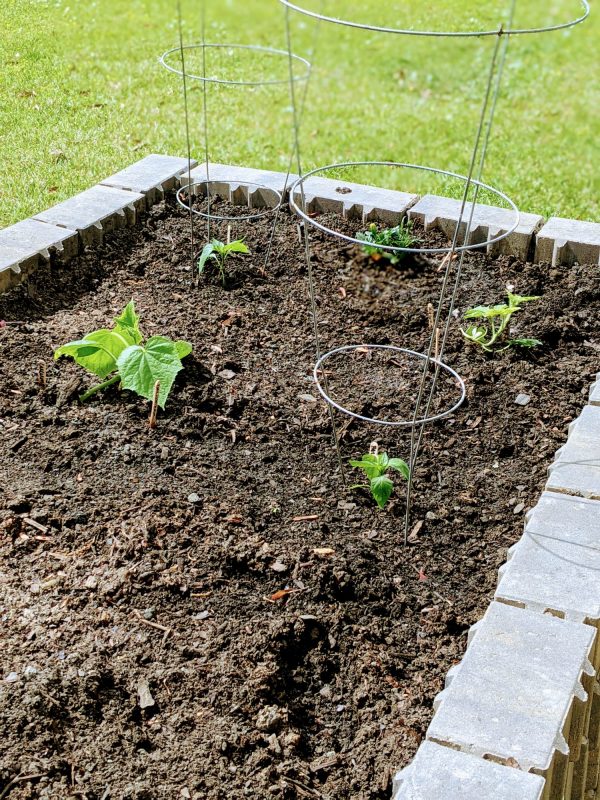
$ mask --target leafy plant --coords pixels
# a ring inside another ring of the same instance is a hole
[[[509,290],[507,294],[508,302],[492,306],[478,306],[467,311],[464,315],[465,319],[485,320],[484,324],[472,324],[465,330],[461,328],[462,335],[469,341],[480,346],[487,352],[493,352],[496,345],[503,342],[504,346],[496,349],[503,350],[514,347],[532,348],[543,344],[540,340],[533,338],[526,338],[506,339],[505,335],[512,317],[515,313],[521,310],[523,304],[540,299],[536,296],[523,296],[512,294]]]
[[[182,359],[192,352],[192,346],[184,341],[174,341],[164,336],[153,336],[143,344],[143,337],[139,327],[139,318],[136,312],[134,302],[130,301],[119,317],[115,319],[113,328],[94,331],[83,338],[64,345],[54,351],[55,360],[65,355],[71,357],[80,365],[99,378],[108,378],[104,382],[92,387],[79,398],[82,403],[97,392],[119,382],[122,388],[132,391],[152,402],[156,383],[160,383],[157,402],[163,410],[177,374],[182,368]]]
[[[407,463],[399,458],[389,458],[386,453],[370,453],[365,455],[359,460],[353,460],[349,462],[351,466],[362,470],[370,484],[359,484],[351,488],[368,488],[380,508],[384,508],[394,490],[394,484],[388,473],[392,470],[399,472],[407,481],[410,476],[410,469]]]
[[[418,241],[412,231],[412,221],[403,220],[397,227],[378,230],[376,223],[372,223],[366,232],[357,233],[356,238],[363,242],[362,250],[375,261],[386,259],[394,265],[400,262],[406,253],[382,250],[382,246],[410,248]]]
[[[242,240],[235,240],[226,244],[216,239],[213,239],[205,245],[198,262],[199,273],[204,274],[207,265],[211,260],[216,263],[221,280],[224,286],[226,280],[226,275],[225,270],[227,259],[232,253],[247,254],[251,252]]]

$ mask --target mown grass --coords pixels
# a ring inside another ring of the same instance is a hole
[[[72,195],[152,151],[185,155],[186,145],[180,80],[157,65],[160,53],[177,44],[176,0],[3,0],[0,9],[0,64],[2,70],[0,116],[0,225],[7,225]],[[329,25],[321,25],[301,137],[304,168],[340,161],[389,160],[425,164],[461,172],[467,170],[493,40],[426,40],[366,33]],[[510,195],[523,210],[600,220],[599,182],[597,169],[600,97],[597,51],[600,22],[594,6],[589,20],[573,30],[541,36],[515,38],[511,41],[504,85],[484,178]],[[291,143],[289,90],[285,85],[260,89],[209,88],[210,156],[215,160],[278,169],[287,168]],[[285,47],[284,10],[276,0],[207,0],[208,39],[213,42],[240,42]],[[208,71],[234,78],[261,70],[264,63],[236,55],[216,58],[214,53]],[[189,88],[193,155],[203,157],[201,84],[191,81]],[[314,44],[315,24],[308,18],[292,14],[293,49],[306,56]],[[183,0],[185,40],[199,39],[199,0]],[[394,2],[361,3],[361,13],[386,23]],[[474,2],[447,0],[448,19],[460,20],[462,10],[472,25]],[[548,5],[554,19],[578,12],[578,0],[556,0]],[[404,4],[406,8],[420,8],[424,20],[433,8],[443,22],[446,3]],[[382,170],[369,172],[368,179],[392,186],[392,179]],[[277,77],[286,78],[287,60],[282,59],[274,66]],[[489,20],[491,4],[485,4],[484,22]],[[425,188],[402,183],[405,189]],[[400,174],[394,184],[408,180]]]

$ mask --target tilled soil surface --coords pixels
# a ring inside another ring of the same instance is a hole
[[[27,287],[0,298],[0,319],[20,322],[0,328],[0,612],[2,623],[0,702],[0,793],[11,800],[80,797],[88,800],[270,798],[388,800],[392,771],[408,762],[422,739],[446,671],[464,652],[467,628],[481,616],[493,592],[497,570],[543,487],[547,467],[583,404],[600,360],[600,291],[596,267],[552,268],[471,254],[466,259],[457,307],[502,302],[508,282],[521,294],[543,296],[514,317],[519,334],[543,339],[543,349],[487,355],[462,340],[458,321],[452,323],[445,359],[467,382],[467,401],[454,415],[427,427],[418,469],[409,545],[403,546],[404,484],[398,476],[392,502],[381,512],[364,491],[344,487],[332,441],[328,411],[311,378],[315,352],[304,258],[295,220],[283,211],[269,271],[260,274],[271,220],[235,225],[233,236],[243,235],[253,255],[231,259],[226,289],[212,276],[192,287],[188,222],[170,200],[152,210],[141,227],[109,236],[103,246],[66,266],[42,269]],[[428,303],[435,303],[441,282],[439,260],[409,259],[397,267],[372,262],[356,248],[313,234],[314,274],[322,349],[367,341],[425,351],[429,340]],[[95,380],[67,358],[54,364],[51,349],[109,322],[134,297],[144,332],[187,339],[195,346],[154,431],[147,428],[148,404],[115,386],[80,406],[76,396]],[[397,419],[409,415],[421,372],[400,353],[392,357],[360,352],[327,362],[331,392],[358,413]],[[336,415],[344,463],[365,453],[373,440],[393,456],[408,457],[408,431],[373,426]],[[456,384],[444,376],[434,407],[439,411],[456,401]],[[519,393],[531,396],[524,407],[514,402]],[[348,484],[361,480],[347,468]]]

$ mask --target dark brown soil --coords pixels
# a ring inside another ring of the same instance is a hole
[[[2,795],[14,800],[79,797],[95,800],[246,797],[387,800],[392,771],[410,760],[424,734],[445,673],[464,651],[467,628],[480,617],[493,592],[497,569],[544,485],[546,470],[599,365],[600,295],[596,266],[558,269],[469,254],[457,307],[502,301],[507,282],[519,293],[543,295],[519,314],[518,332],[544,340],[541,350],[487,355],[464,342],[453,322],[445,358],[467,381],[468,400],[454,416],[428,427],[419,464],[410,545],[403,546],[404,485],[399,478],[391,505],[379,512],[365,492],[344,488],[331,441],[329,417],[311,378],[315,354],[305,266],[294,220],[284,211],[268,276],[259,274],[271,220],[235,225],[254,255],[230,261],[231,281],[225,290],[214,277],[191,288],[188,222],[170,200],[152,211],[141,228],[112,235],[102,248],[64,267],[42,269],[25,289],[0,298],[0,319],[22,321],[0,329],[1,585],[0,790],[24,775]],[[314,262],[323,349],[358,342],[393,344],[423,352],[428,340],[427,304],[435,301],[441,279],[436,262],[408,260],[397,268],[371,263],[357,249],[314,235]],[[81,407],[75,397],[94,380],[66,358],[53,364],[52,348],[108,323],[133,296],[147,332],[188,339],[195,346],[154,432],[147,428],[147,404],[115,387]],[[420,372],[360,353],[328,364],[333,392],[362,414],[409,414]],[[357,423],[338,415],[344,461],[366,452],[374,439],[392,455],[408,457],[408,432]],[[457,397],[453,382],[444,379],[437,409]],[[35,385],[42,363],[47,367],[47,388]],[[514,402],[520,392],[532,397],[525,407]]]

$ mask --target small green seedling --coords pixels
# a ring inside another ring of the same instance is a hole
[[[381,246],[410,248],[418,241],[412,231],[412,221],[403,220],[397,227],[378,230],[376,223],[372,223],[366,232],[357,233],[356,238],[363,242],[362,250],[375,262],[385,258],[393,265],[398,264],[404,257],[406,253],[383,250]]]
[[[492,352],[496,349],[503,350],[513,347],[533,348],[543,344],[539,339],[529,338],[506,339],[505,334],[508,328],[511,317],[520,310],[523,304],[540,299],[536,296],[520,296],[507,292],[508,302],[492,306],[479,306],[468,310],[464,315],[465,319],[485,320],[484,324],[472,324],[465,330],[461,328],[462,335],[469,341],[478,345],[487,352]],[[504,347],[494,347],[499,344],[503,343]]]
[[[192,352],[192,346],[184,341],[175,341],[163,336],[153,336],[142,345],[143,337],[139,328],[139,319],[132,300],[115,320],[113,328],[94,331],[83,338],[64,345],[55,350],[53,357],[70,356],[80,365],[99,378],[108,378],[104,382],[92,387],[79,398],[82,403],[99,391],[119,382],[122,388],[133,391],[148,400],[153,402],[156,385],[159,384],[156,402],[163,410],[177,374],[182,368],[182,359]]]
[[[227,260],[230,255],[235,253],[248,255],[251,252],[242,240],[235,240],[226,244],[216,239],[214,239],[207,243],[204,247],[198,262],[198,269],[200,274],[204,274],[208,263],[213,260],[216,263],[221,280],[224,286],[226,281],[226,276],[225,269]]]
[[[351,466],[362,470],[370,484],[359,484],[351,488],[368,488],[380,508],[384,508],[394,490],[394,485],[388,473],[392,470],[398,471],[407,481],[410,476],[410,469],[407,463],[399,458],[389,458],[386,453],[370,453],[365,455],[359,460],[353,460],[349,462]]]

